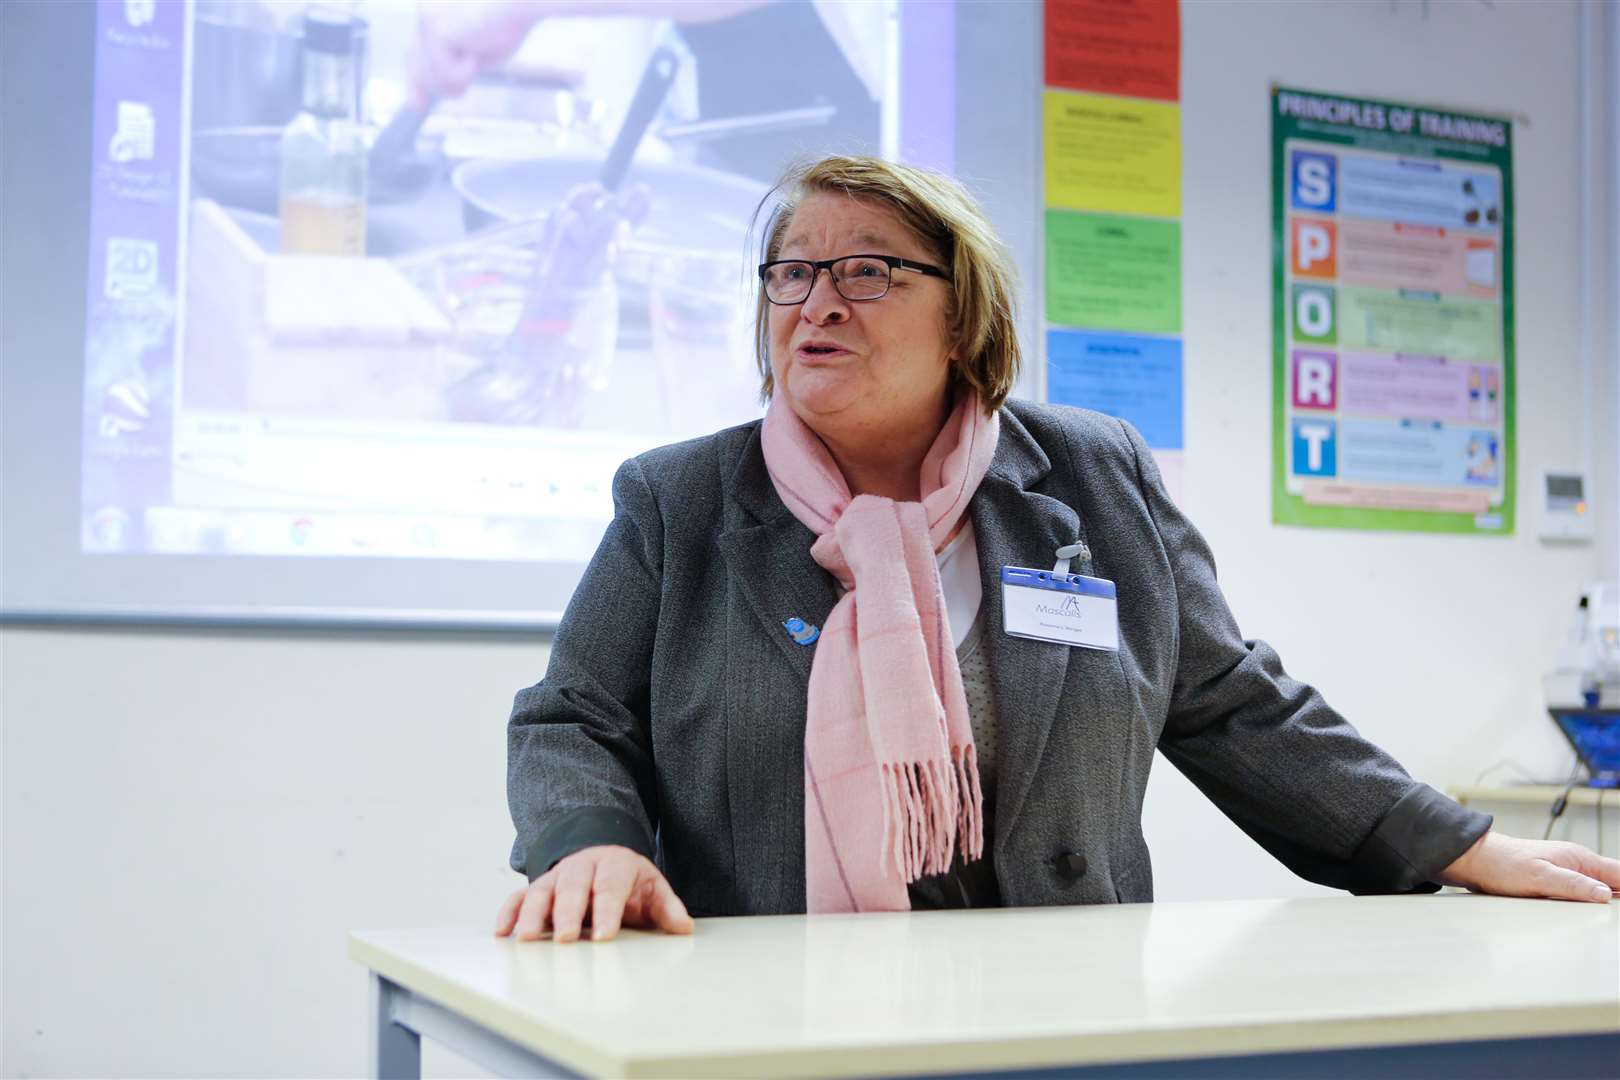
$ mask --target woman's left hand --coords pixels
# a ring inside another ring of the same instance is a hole
[[[1615,890],[1620,889],[1620,861],[1599,855],[1581,845],[1569,842],[1522,839],[1490,831],[1435,878],[1442,884],[1465,887],[1475,892],[1508,896],[1552,898],[1603,903],[1609,901]]]

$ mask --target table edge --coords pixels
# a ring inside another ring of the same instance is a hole
[[[1583,1035],[1620,1035],[1620,997],[1595,1002],[1311,1019],[1265,1020],[1198,1026],[1140,1026],[1127,1030],[950,1041],[854,1043],[833,1047],[800,1047],[787,1054],[750,1048],[721,1053],[615,1052],[445,978],[383,949],[357,931],[349,933],[349,958],[377,974],[553,1061],[586,1074],[632,1078],[662,1076],[742,1077],[900,1075],[917,1072],[920,1049],[945,1060],[921,1066],[926,1072],[1106,1065],[1206,1057]],[[474,1016],[464,1006],[471,1000],[482,1006]]]

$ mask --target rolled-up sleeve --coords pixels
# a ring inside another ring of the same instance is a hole
[[[544,679],[517,694],[508,726],[508,801],[516,832],[510,865],[532,881],[565,856],[587,847],[616,843],[653,858],[657,802],[649,725],[650,671],[660,606],[662,526],[658,505],[638,463],[633,459],[622,464],[613,481],[614,516],[556,632]]]
[[[1321,884],[1363,894],[1436,890],[1435,877],[1489,829],[1492,818],[1462,806],[1409,776],[1394,759],[1359,734],[1315,689],[1287,675],[1276,652],[1262,641],[1244,640],[1218,586],[1212,553],[1203,538],[1167,496],[1151,454],[1137,431],[1122,423],[1136,456],[1138,482],[1174,575],[1178,641],[1174,687],[1159,750],[1245,832],[1298,875]]]

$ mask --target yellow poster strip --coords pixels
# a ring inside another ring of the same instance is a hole
[[[1180,109],[1179,104],[1111,96],[1048,90],[1044,92],[1045,178],[1047,207],[1109,213],[1178,217],[1181,213],[1181,164]]]

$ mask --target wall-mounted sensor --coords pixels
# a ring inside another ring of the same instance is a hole
[[[1595,534],[1593,509],[1587,499],[1584,475],[1577,472],[1543,472],[1541,525],[1539,534],[1542,539],[1571,542],[1592,542]]]

